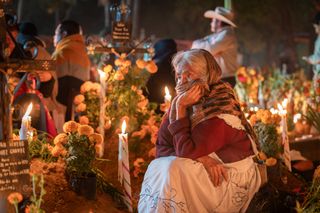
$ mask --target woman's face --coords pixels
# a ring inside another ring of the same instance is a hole
[[[194,70],[188,65],[184,66],[184,69],[178,71],[176,75],[177,80],[177,84],[180,85],[196,80],[200,78]]]

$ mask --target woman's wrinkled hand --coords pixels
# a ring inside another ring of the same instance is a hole
[[[222,184],[223,178],[226,182],[228,180],[227,169],[218,161],[208,156],[205,156],[198,158],[197,161],[202,163],[208,174],[211,180],[211,181],[215,187],[219,186]]]
[[[177,101],[177,107],[188,107],[192,105],[193,105],[198,102],[203,95],[203,93],[201,87],[198,85],[196,85],[184,93],[180,95],[180,96]]]

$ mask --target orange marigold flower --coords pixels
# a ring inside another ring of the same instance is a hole
[[[92,82],[91,81],[87,81],[81,85],[80,89],[80,93],[83,94],[86,92],[90,91],[90,90],[92,86]]]
[[[117,71],[114,76],[114,79],[119,81],[124,80],[124,76],[122,72],[118,71]]]
[[[94,133],[94,130],[91,126],[87,125],[80,125],[78,128],[79,135],[85,135],[89,137],[90,135]]]
[[[141,109],[145,108],[148,104],[149,103],[148,99],[144,98],[144,99],[137,103],[137,107]]]
[[[84,95],[80,94],[76,96],[75,96],[74,100],[74,104],[78,105],[78,104],[82,103],[85,99]]]
[[[131,66],[131,61],[129,60],[125,60],[124,62],[124,66],[127,67]]]
[[[17,192],[12,192],[14,193],[10,193],[7,198],[8,202],[11,204],[15,204],[20,203],[23,199],[23,197],[21,193]]]
[[[261,160],[265,161],[267,158],[266,154],[263,152],[259,152],[258,154],[258,158]]]
[[[89,140],[92,142],[95,142],[97,144],[102,144],[103,142],[103,136],[102,135],[97,133],[94,133],[89,136]]]
[[[103,71],[106,73],[111,72],[113,68],[112,66],[108,64],[109,65],[104,66]]]
[[[89,118],[86,116],[80,116],[79,121],[79,122],[81,125],[85,125],[89,124]]]
[[[257,116],[255,114],[251,116],[249,120],[249,121],[252,126],[255,125],[256,121],[257,123]]]
[[[77,122],[73,121],[70,121],[66,122],[63,126],[63,130],[65,133],[69,133],[72,132],[72,133],[77,131],[79,124]]]
[[[151,61],[147,63],[146,68],[147,71],[152,74],[157,72],[158,68],[154,61]]]
[[[64,150],[62,146],[61,145],[57,145],[55,146],[54,146],[51,152],[52,156],[55,157],[59,157],[60,155],[63,151]]]
[[[61,133],[57,135],[54,139],[54,143],[55,145],[60,144],[66,144],[68,139],[68,135],[64,133]]]
[[[86,104],[82,103],[81,103],[76,107],[75,111],[78,112],[82,112],[86,110]]]
[[[142,59],[138,59],[137,61],[136,59],[136,64],[139,69],[144,69],[146,67],[147,63],[148,62],[146,62]]]
[[[268,166],[272,166],[276,165],[277,161],[278,160],[272,157],[271,157],[267,159],[266,158],[265,164]]]

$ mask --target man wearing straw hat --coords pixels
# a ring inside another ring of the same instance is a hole
[[[234,29],[236,26],[232,21],[234,16],[231,11],[223,7],[216,7],[215,11],[209,10],[204,13],[204,17],[212,19],[211,24],[211,28],[212,34],[200,39],[194,41],[191,48],[194,49],[204,49],[210,52],[215,58],[222,70],[222,80],[229,83],[234,87],[236,82],[235,77],[235,73],[239,66],[237,60],[237,49],[238,47]]]

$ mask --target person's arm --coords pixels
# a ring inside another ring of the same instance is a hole
[[[180,119],[173,122],[168,126],[169,131],[170,131],[174,138],[173,143],[177,157],[181,157],[190,158],[194,160],[198,158],[220,150],[223,146],[227,144],[229,140],[228,136],[232,136],[234,130],[224,122],[224,120],[215,117],[207,120],[200,123],[191,130],[191,126],[189,118],[185,117],[185,118]]]
[[[208,36],[201,39],[197,40],[194,41],[191,48],[194,49],[204,49],[208,51],[214,56],[222,52],[227,49],[233,47],[231,46],[236,45],[236,41],[234,36],[231,32],[225,31],[221,32],[220,33],[220,34],[216,36]]]
[[[228,49],[234,47],[232,46],[236,45],[236,40],[234,35],[233,34],[233,33],[226,31],[222,31],[213,41],[212,37],[210,37],[208,38],[209,48],[210,53],[214,56]]]
[[[314,49],[314,53],[312,55],[308,56],[303,56],[302,59],[306,61],[308,63],[313,65],[320,64],[320,40],[319,40],[320,38],[318,37],[315,43]]]

